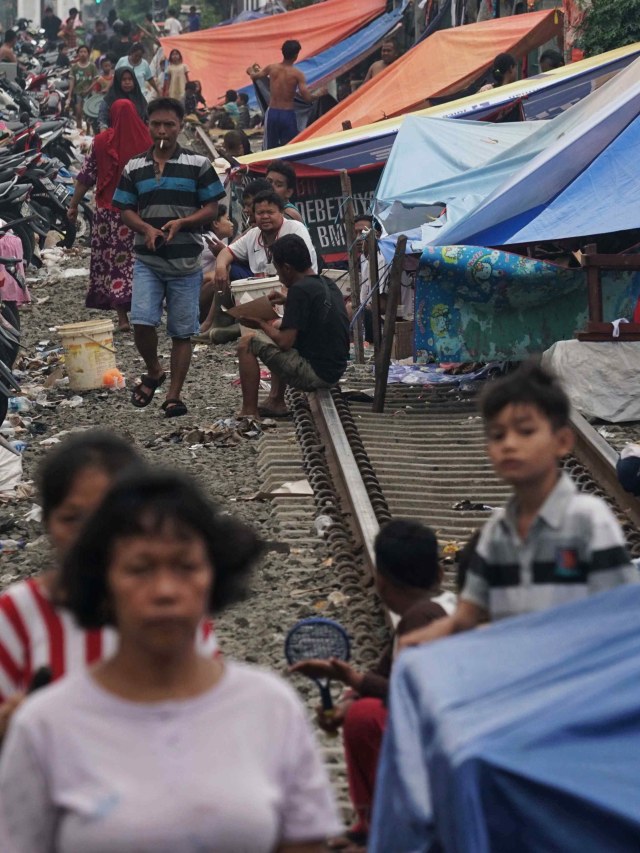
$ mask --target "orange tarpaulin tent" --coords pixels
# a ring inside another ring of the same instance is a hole
[[[262,66],[282,60],[281,45],[287,39],[297,39],[302,45],[300,60],[313,56],[344,39],[384,12],[386,0],[327,0],[322,3],[308,7],[251,21],[160,39],[166,57],[174,47],[180,51],[187,66],[191,80],[200,80],[208,104],[215,105],[228,89],[239,89],[251,81],[245,69],[255,62]]]
[[[561,17],[556,10],[547,10],[487,21],[439,31],[430,36],[410,50],[382,72],[353,93],[299,134],[294,141],[318,137],[342,130],[342,123],[348,120],[354,128],[429,106],[424,102],[432,97],[441,97],[459,92],[475,81],[488,71],[495,56],[503,52],[509,52],[520,58],[534,48],[563,33]]]

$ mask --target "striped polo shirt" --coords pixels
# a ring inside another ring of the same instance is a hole
[[[113,205],[119,209],[136,211],[145,222],[159,229],[169,221],[189,216],[206,204],[224,197],[225,192],[209,161],[204,157],[178,146],[173,155],[165,164],[162,174],[157,174],[153,157],[153,149],[135,157],[127,163],[113,198]],[[137,258],[162,276],[182,276],[191,274],[198,268],[203,246],[200,230],[181,230],[171,242],[155,251],[146,249],[144,235],[135,233],[134,247]]]
[[[539,511],[524,542],[518,533],[515,498],[511,499],[505,508],[495,511],[483,530],[470,565],[461,599],[476,604],[489,612],[492,620],[545,609],[581,599],[592,593],[603,591],[621,584],[639,582],[639,573],[630,561],[622,530],[607,504],[596,496],[580,493],[568,475],[561,472],[558,482]]]

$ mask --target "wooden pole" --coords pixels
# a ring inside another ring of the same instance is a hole
[[[360,306],[360,288],[359,261],[356,244],[355,215],[350,178],[346,170],[341,170],[340,175],[342,193],[345,200],[344,211],[344,216],[349,265],[350,291],[353,314],[355,315]],[[362,315],[359,315],[353,330],[355,363],[364,364],[363,329]]]
[[[380,357],[376,366],[374,398],[372,409],[373,413],[382,413],[384,409],[391,353],[393,343],[398,306],[400,298],[402,284],[401,282],[407,237],[401,234],[398,239],[391,269],[389,289],[387,299]]]
[[[420,33],[419,32],[419,17],[421,11],[419,7],[419,0],[413,0],[414,22],[414,37],[413,41],[414,45],[418,43]]]
[[[588,292],[588,306],[589,322],[601,323],[603,320],[603,304],[602,295],[601,272],[599,267],[588,265],[586,269]],[[597,254],[597,248],[596,244],[590,244],[585,246],[584,253],[587,256]]]
[[[374,361],[377,369],[381,346],[381,324],[380,301],[380,292],[377,286],[379,281],[378,252],[375,229],[372,225],[367,239],[369,270],[369,281],[372,295],[371,300],[372,321],[373,331]]]

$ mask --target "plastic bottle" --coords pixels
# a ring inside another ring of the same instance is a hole
[[[8,412],[23,413],[30,411],[32,407],[31,401],[27,397],[22,396],[18,397],[10,397],[8,403]]]
[[[20,453],[24,453],[24,451],[28,448],[28,444],[26,442],[19,440],[15,440],[10,442],[13,448]]]
[[[5,539],[0,541],[0,553],[5,554],[14,553],[24,548],[24,540]]]
[[[328,530],[333,524],[333,519],[329,516],[325,514],[321,514],[315,518],[314,523],[315,528],[319,537],[324,537]]]

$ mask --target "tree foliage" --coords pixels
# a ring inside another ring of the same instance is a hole
[[[584,51],[586,56],[592,56],[626,45],[640,41],[640,0],[593,0],[591,7],[587,13],[580,36],[580,45]]]

